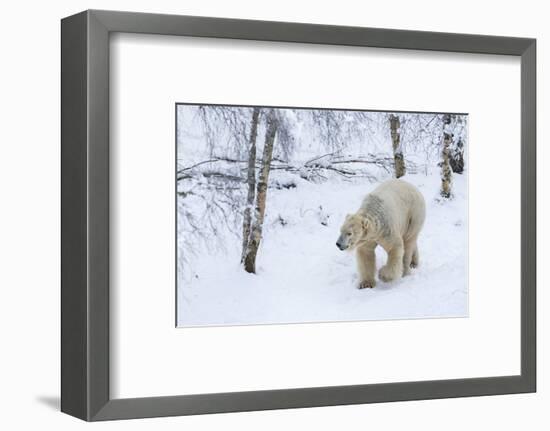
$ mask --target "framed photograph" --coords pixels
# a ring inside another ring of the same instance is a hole
[[[177,327],[401,319],[468,316],[467,272],[467,190],[468,118],[467,114],[399,112],[190,104],[176,104],[177,147]],[[420,248],[426,265],[420,270]],[[359,291],[377,287],[373,292]],[[445,238],[445,247],[438,238]]]
[[[88,421],[535,392],[536,379],[536,42],[532,39],[105,11],[86,11],[62,20],[62,411]]]

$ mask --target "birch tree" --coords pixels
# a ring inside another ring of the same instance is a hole
[[[444,198],[448,199],[452,197],[452,179],[451,156],[451,151],[453,136],[451,129],[451,115],[446,113],[443,117],[443,134],[442,139],[441,162],[441,186],[440,195]]]
[[[464,144],[462,138],[458,138],[455,143],[453,140],[453,147],[450,153],[450,163],[453,173],[462,174],[464,170]]]
[[[247,252],[250,235],[252,220],[252,209],[254,205],[256,182],[256,143],[260,110],[260,108],[255,107],[252,113],[249,142],[248,162],[247,167],[247,197],[246,204],[243,216],[243,234],[242,245],[241,262],[244,262]]]
[[[263,224],[265,216],[265,212],[269,177],[273,155],[273,149],[279,124],[279,121],[274,110],[270,110],[267,114],[266,119],[266,128],[265,141],[257,187],[255,211],[249,239],[244,259],[244,267],[247,272],[252,273],[256,273],[256,258],[262,235]]]
[[[467,130],[466,126],[467,122],[465,115],[451,115],[451,123],[452,127],[453,141],[450,153],[450,162],[453,173],[462,174],[464,170],[464,153],[467,136]]]
[[[398,115],[390,114],[389,120],[390,124],[391,136],[393,150],[395,173],[396,179],[404,176],[406,171],[401,142],[400,129],[400,120]]]

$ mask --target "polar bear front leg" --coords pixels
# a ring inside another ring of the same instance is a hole
[[[380,270],[378,275],[380,279],[386,282],[392,281],[396,279],[401,277],[403,273],[403,268],[404,246],[403,242],[401,238],[400,238],[393,241],[388,244],[386,250],[388,254],[388,258],[386,263]]]
[[[357,262],[360,278],[360,282],[358,286],[359,289],[375,287],[376,283],[375,279],[376,269],[376,265],[375,250],[376,244],[368,244],[366,245],[362,245],[357,248]]]

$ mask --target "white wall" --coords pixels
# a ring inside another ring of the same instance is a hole
[[[542,171],[547,150],[541,145],[548,137],[543,119],[548,118],[550,97],[548,85],[542,73],[550,67],[550,33],[544,1],[525,0],[508,5],[504,2],[471,0],[450,3],[435,0],[356,2],[349,0],[308,2],[296,0],[261,1],[243,0],[193,0],[181,1],[107,0],[41,2],[20,0],[3,4],[0,44],[0,119],[0,193],[2,205],[0,213],[0,317],[1,321],[0,388],[2,411],[0,422],[8,429],[43,427],[50,429],[77,429],[85,424],[57,411],[59,392],[59,209],[60,205],[59,186],[59,110],[60,18],[88,8],[308,22],[393,28],[534,37],[538,38],[539,178],[539,390],[538,394],[294,410],[116,422],[96,425],[105,429],[210,429],[346,429],[466,430],[487,427],[505,430],[520,428],[542,430],[550,426],[550,404],[549,341],[546,335],[550,322],[545,306],[549,298],[543,287],[548,274],[543,265],[548,249],[548,230],[542,226],[543,215],[548,215],[548,195],[542,195],[550,175]]]

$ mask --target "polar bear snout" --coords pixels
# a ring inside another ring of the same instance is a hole
[[[345,233],[341,233],[336,242],[336,244],[337,248],[343,251],[349,248],[350,247],[350,243],[349,239],[351,235]]]

